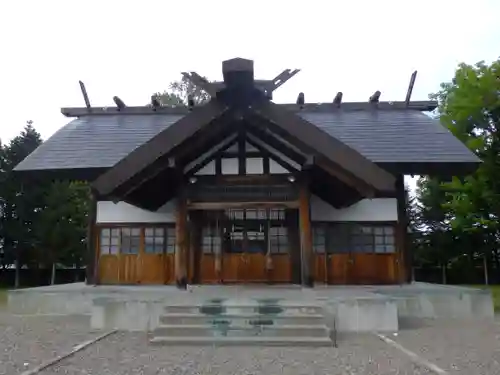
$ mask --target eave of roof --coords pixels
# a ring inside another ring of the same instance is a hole
[[[339,107],[331,103],[298,105],[294,104],[277,104],[297,114],[356,150],[370,160],[381,166],[389,166],[388,170],[409,174],[432,174],[448,172],[452,174],[466,174],[474,170],[481,161],[436,120],[420,112],[425,109],[430,110],[436,106],[436,102],[411,102],[407,108],[404,102],[381,102],[376,105],[369,103],[344,103]],[[69,171],[89,169],[106,169],[112,167],[121,159],[190,112],[188,107],[167,108],[163,107],[155,111],[150,107],[127,107],[119,112],[116,108],[92,108],[90,112],[87,108],[62,109],[67,114],[80,115],[53,135],[14,169],[19,172],[50,171],[54,175],[58,170],[65,174]]]

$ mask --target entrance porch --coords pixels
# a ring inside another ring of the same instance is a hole
[[[400,255],[397,246],[397,224],[390,215],[392,199],[368,200],[354,207],[337,211],[337,221],[328,221],[329,206],[314,196],[313,201],[308,203],[302,222],[300,202],[262,203],[187,203],[184,209],[179,205],[169,214],[174,220],[168,223],[138,222],[142,218],[134,211],[113,212],[121,206],[109,203],[100,216],[112,222],[97,223],[98,232],[96,262],[96,283],[101,284],[173,284],[180,278],[185,277],[186,284],[303,284],[307,274],[312,283],[344,285],[361,284],[401,284]],[[124,223],[113,222],[118,217],[124,217]],[[382,217],[379,211],[384,209],[389,212]],[[369,221],[374,217],[382,221]],[[162,220],[169,219],[163,215]]]
[[[315,309],[322,314],[324,321],[331,329],[335,318],[338,331],[351,332],[396,331],[404,328],[406,323],[415,324],[420,318],[493,318],[493,305],[490,291],[463,287],[420,283],[378,286],[373,285],[351,286],[319,286],[313,289],[287,285],[207,285],[193,286],[186,292],[171,286],[94,286],[75,283],[9,291],[9,310],[17,314],[81,314],[90,315],[93,329],[120,329],[134,331],[152,331],[160,325],[160,317],[168,311],[187,311],[191,317],[204,306],[222,306],[226,308],[225,313],[231,315],[246,314],[260,304],[273,307],[287,308],[291,312],[298,309]]]

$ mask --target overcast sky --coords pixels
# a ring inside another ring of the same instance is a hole
[[[427,99],[428,93],[438,90],[440,82],[450,80],[459,61],[474,63],[480,60],[490,61],[500,55],[500,0],[489,0],[354,1],[222,1],[133,1],[89,0],[41,1],[1,0],[0,5],[0,136],[4,142],[18,134],[27,120],[32,120],[45,140],[67,121],[60,113],[60,106],[84,106],[77,80],[85,81],[92,104],[96,106],[112,106],[112,95],[118,95],[129,105],[142,105],[148,102],[152,93],[167,88],[170,81],[179,79],[181,71],[195,71],[212,79],[221,79],[221,61],[233,57],[254,58],[257,78],[270,79],[285,68],[301,68],[301,72],[275,93],[275,102],[294,102],[299,91],[305,92],[306,102],[331,101],[337,91],[344,91],[344,101],[365,101],[377,89],[382,91],[382,100],[404,100],[410,74],[415,70],[419,72],[412,99]]]

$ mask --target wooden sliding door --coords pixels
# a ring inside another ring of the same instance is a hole
[[[394,284],[398,282],[397,267],[398,254],[395,246],[394,223],[313,223],[313,247],[315,255],[315,281],[320,283],[335,284]]]
[[[277,283],[291,282],[291,267],[288,234],[288,230],[284,222],[284,210],[254,209],[230,209],[225,211],[213,212],[204,211],[204,219],[201,231],[201,259],[199,279],[201,283],[266,283],[270,282]]]
[[[165,224],[157,225],[101,227],[98,240],[99,245],[98,262],[98,279],[100,284],[164,284],[173,282],[174,276],[175,231],[173,227]]]
[[[157,226],[153,227],[144,227],[144,249],[141,255],[141,271],[140,284],[165,284],[174,282],[174,265],[175,243],[175,228],[172,226],[168,227],[162,226]]]

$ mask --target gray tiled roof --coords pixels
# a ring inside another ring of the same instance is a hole
[[[67,124],[46,141],[16,167],[17,171],[32,170],[65,169],[90,168],[111,167],[132,151],[180,119],[184,115],[123,115],[87,116],[76,119]]]
[[[370,110],[366,111],[353,111],[319,112],[299,113],[303,118],[319,127],[329,134],[358,151],[367,158],[378,163],[416,163],[439,162],[444,163],[451,162],[472,163],[480,161],[468,148],[436,120],[419,111],[411,110]]]
[[[380,163],[473,162],[478,162],[478,158],[437,121],[416,110],[386,110],[315,112],[299,112],[302,117],[358,151],[370,160]],[[182,115],[163,114],[135,115],[123,115],[86,116],[72,121],[57,132],[15,168],[20,171],[33,170],[91,168],[111,167],[136,148],[180,119]]]

